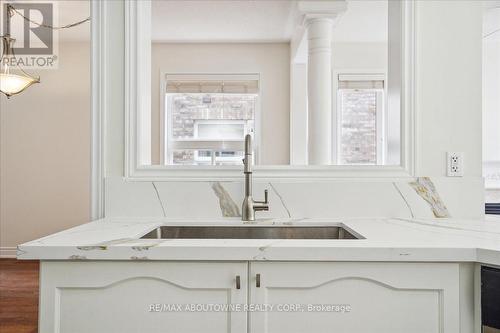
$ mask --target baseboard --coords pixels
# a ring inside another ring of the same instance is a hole
[[[15,247],[0,247],[0,258],[16,258],[17,252],[17,248]]]

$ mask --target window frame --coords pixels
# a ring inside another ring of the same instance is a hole
[[[347,167],[365,166],[372,167],[384,167],[387,159],[387,106],[387,70],[382,68],[374,69],[336,69],[332,71],[332,92],[333,101],[332,105],[335,107],[332,118],[332,126],[336,131],[332,137],[332,163],[338,166]],[[339,83],[339,77],[345,75],[352,76],[365,81],[379,80],[384,82],[383,93],[377,95],[377,105],[383,104],[383,115],[377,114],[377,164],[340,164],[341,152],[341,141],[340,137],[342,131],[341,126],[342,122],[341,101]],[[401,131],[401,138],[403,146],[403,131]],[[383,141],[383,145],[378,145],[379,141]],[[404,154],[402,154],[400,159],[404,159]],[[379,137],[379,133],[383,134]],[[403,114],[402,119],[403,122]]]
[[[258,84],[258,88],[254,113],[254,131],[252,135],[254,142],[253,147],[256,164],[260,159],[261,127],[261,105],[262,101],[261,94],[261,87],[262,83],[260,73],[249,73],[243,72],[239,73],[221,72],[216,73],[212,72],[208,73],[176,72],[161,71],[160,76],[160,137],[160,165],[166,167],[179,167],[179,165],[173,165],[169,150],[169,146],[165,141],[180,142],[171,137],[172,133],[172,124],[167,113],[167,76],[189,76],[194,80],[207,80],[207,77],[212,77],[215,81],[224,80],[228,77],[235,81],[240,81],[251,78],[257,80]],[[235,143],[241,140],[225,140],[224,143],[234,146],[233,149],[244,148],[243,140],[239,146]],[[205,140],[190,140],[193,142],[198,142],[214,146],[214,143],[223,141]],[[245,133],[248,127],[245,124]],[[189,140],[181,140],[188,143]],[[190,165],[180,165],[185,167]],[[176,144],[178,147],[182,144]],[[174,148],[178,150],[183,148]],[[191,149],[194,147],[187,147]],[[213,149],[217,149],[215,146]],[[205,148],[199,148],[202,150]],[[197,165],[192,166],[197,167]]]
[[[334,150],[335,155],[334,159],[337,165],[345,165],[349,166],[356,165],[385,165],[387,150],[387,134],[386,130],[387,106],[385,102],[386,89],[384,84],[384,89],[344,89],[338,88],[336,92],[337,96],[336,111],[336,123],[334,127],[336,131],[334,136],[332,136],[333,146],[336,146]],[[377,110],[376,117],[376,164],[365,164],[361,163],[357,164],[345,164],[341,163],[342,157],[342,117],[343,113],[342,106],[342,91],[374,91],[376,94],[376,106]],[[382,112],[378,112],[381,107]]]
[[[151,47],[150,30],[151,0],[127,1],[125,5],[125,55],[124,106],[125,110],[124,135],[124,166],[123,175],[126,181],[213,181],[217,180],[233,181],[241,180],[241,166],[210,167],[201,167],[153,165],[147,163],[152,152],[143,149],[151,139],[150,131],[151,125],[150,113],[151,105],[150,92],[151,80]],[[389,34],[393,44],[389,49],[389,73],[392,65],[392,77],[401,78],[397,88],[400,92],[401,141],[400,148],[402,162],[398,165],[376,166],[347,166],[329,165],[325,166],[289,165],[255,166],[254,178],[264,181],[277,180],[296,181],[310,181],[343,178],[381,178],[408,179],[419,173],[420,150],[420,137],[419,118],[415,115],[416,103],[416,82],[415,78],[416,36],[415,18],[416,6],[415,1],[389,1],[389,14],[392,10],[393,16],[389,15]],[[261,78],[261,91],[265,93],[265,82]]]

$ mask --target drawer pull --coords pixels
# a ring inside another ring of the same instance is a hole
[[[256,274],[256,287],[259,288],[260,288],[261,282],[261,276],[260,274]]]
[[[241,287],[241,282],[240,275],[236,275],[236,289],[240,289]]]

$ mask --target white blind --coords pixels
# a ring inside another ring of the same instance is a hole
[[[384,89],[384,74],[338,74],[338,89]]]
[[[255,74],[235,75],[229,75],[207,74],[203,75],[183,74],[167,74],[166,77],[167,84],[166,91],[168,93],[230,93],[241,94],[250,93],[255,94],[259,92],[259,76]]]

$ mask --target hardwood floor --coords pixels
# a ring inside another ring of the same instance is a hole
[[[39,265],[38,261],[18,261],[14,259],[0,259],[0,333],[36,333],[38,329],[38,306],[39,284]]]

